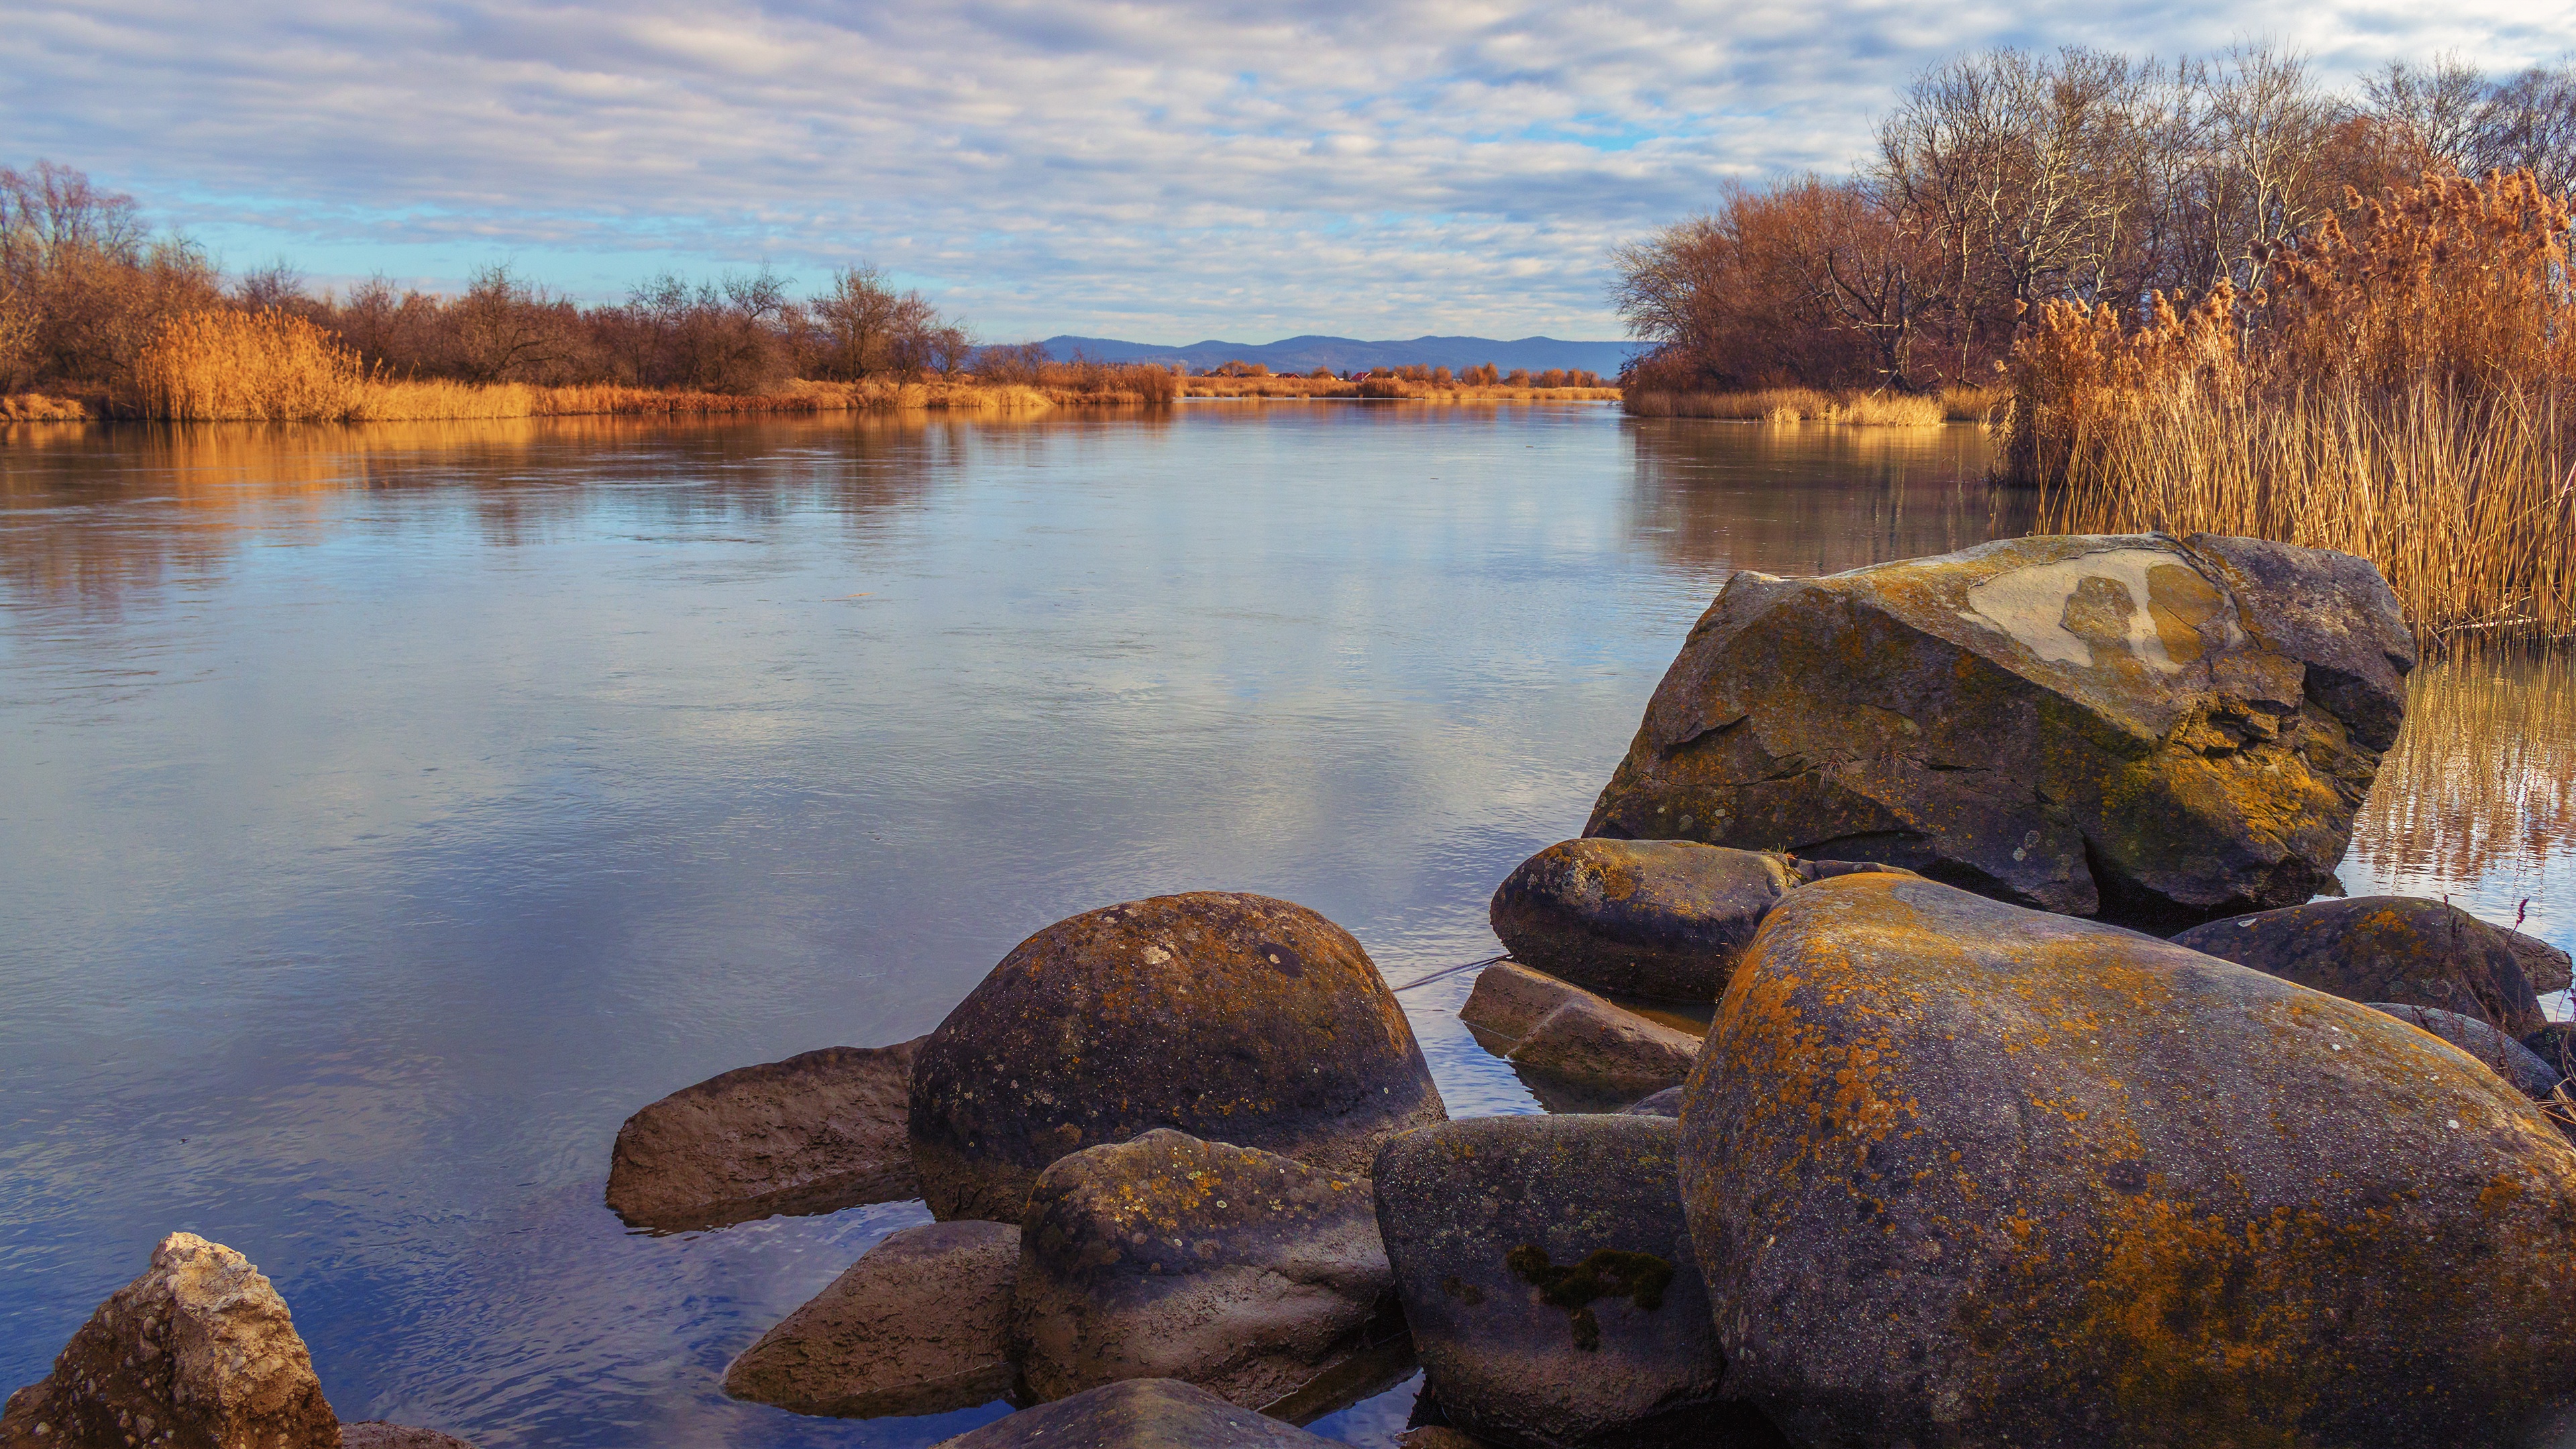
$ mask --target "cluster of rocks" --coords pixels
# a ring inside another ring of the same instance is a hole
[[[12,1394],[0,1410],[0,1446],[16,1449],[446,1449],[471,1449],[461,1441],[436,1431],[371,1421],[341,1424],[325,1398],[306,1347],[271,1282],[237,1251],[182,1231],[160,1241],[145,1272],[110,1296],[65,1345],[47,1377]]]
[[[1694,630],[1583,837],[1541,850],[1496,890],[1490,920],[1511,956],[1482,972],[1460,1015],[1555,1112],[1451,1122],[1403,1012],[1356,939],[1308,909],[1260,896],[1194,892],[1084,912],[1024,941],[926,1038],[732,1071],[639,1111],[618,1134],[607,1199],[631,1224],[665,1230],[919,1196],[936,1222],[891,1234],[730,1364],[727,1392],[807,1414],[881,1417],[1016,1403],[949,1449],[1320,1445],[1297,1425],[1420,1371],[1414,1449],[2141,1444],[2541,1445],[2576,1424],[2576,1119],[2567,1037],[2538,999],[2569,984],[2566,954],[2433,901],[2317,899],[2400,716],[2411,647],[2377,574],[2345,556],[2223,538],[2035,538],[1807,582],[1737,574]],[[279,1426],[214,1442],[289,1448],[337,1432],[297,1344],[230,1396],[176,1387],[141,1345],[173,1317],[138,1279],[8,1411],[6,1445],[32,1420],[108,1449],[165,1441],[173,1404]]]

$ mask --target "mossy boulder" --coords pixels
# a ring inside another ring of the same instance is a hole
[[[339,1449],[342,1433],[283,1300],[268,1279],[239,1252],[181,1231],[160,1241],[145,1272],[109,1296],[59,1353],[48,1377],[11,1394],[0,1412],[0,1444],[22,1449],[135,1449],[138,1444],[183,1449]]]
[[[1681,1191],[1734,1392],[1754,1399],[1797,1441],[1851,1446],[2513,1445],[2576,1391],[2576,1155],[2533,1104],[2452,1047],[2378,1011],[2119,928],[2015,908],[1927,881],[1856,875],[1795,891],[1766,921],[1720,1009],[1682,1102]]]
[[[1153,898],[1086,912],[1048,927],[1017,946],[922,1044],[911,1079],[908,1130],[923,1194],[934,1215],[1018,1222],[1037,1174],[1069,1153],[1159,1127],[1279,1153],[1329,1171],[1362,1174],[1383,1138],[1446,1115],[1404,1012],[1355,938],[1309,909],[1257,895],[1201,892]]]
[[[2007,901],[2063,913],[2174,925],[2304,901],[2326,886],[2400,716],[2415,649],[2387,585],[2367,562],[2339,553],[2241,539],[2142,535],[2032,537],[1803,581],[1738,571],[1691,631],[1585,828],[1587,837],[1671,839],[1897,865]]]
[[[1333,1442],[1236,1405],[1192,1385],[1170,1379],[1140,1379],[1114,1383],[1016,1413],[941,1443],[933,1449],[1324,1449]]]
[[[1366,1176],[1328,1172],[1267,1152],[1157,1129],[1127,1144],[1088,1148],[1051,1164],[1029,1195],[1010,1333],[1028,1392],[1042,1399],[1061,1398],[1120,1379],[1170,1378],[1189,1382],[1249,1409],[1277,1405],[1404,1333]]]
[[[1496,891],[1488,908],[1492,927],[1513,958],[1538,970],[1599,990],[1706,1005],[1717,998],[1765,912],[1800,880],[1794,863],[1780,856],[1677,840],[1578,839],[1554,844],[1518,866]]]
[[[1482,1440],[1529,1449],[1562,1449],[1599,1444],[1758,1444],[1770,1442],[1756,1422],[1717,1400],[1724,1367],[1678,1199],[1676,1122],[1642,1115],[1502,1116],[1446,1123],[1390,1141],[1377,1161],[1377,1211],[1429,1392],[1452,1425]]]
[[[885,1047],[833,1047],[727,1072],[671,1094],[629,1116],[615,1138],[606,1202],[628,1225],[668,1231],[708,1228],[779,1214],[816,1214],[916,1196],[919,1191],[906,1132],[911,1064],[922,1038]]]
[[[969,1220],[897,1230],[870,1249],[817,1295],[772,1328],[727,1367],[722,1384],[727,1395],[804,1414],[858,1418],[939,1413],[988,1403],[1010,1393],[1016,1378],[1009,1352],[1009,1314],[1022,1234],[1017,1226]]]
[[[2325,900],[2204,924],[2174,937],[2176,944],[2349,1000],[2430,1006],[2493,1022],[2518,1038],[2546,1025],[2536,994],[2506,933],[2444,902],[2410,897],[2368,896]]]

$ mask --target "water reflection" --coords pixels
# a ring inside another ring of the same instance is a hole
[[[1730,567],[1809,573],[1967,545],[2021,525],[1984,490],[1981,434],[1626,423],[1610,410],[1189,405],[1164,416],[1007,422],[839,417],[700,423],[599,420],[351,429],[13,430],[0,453],[0,1319],[0,1388],[27,1382],[164,1231],[183,1226],[246,1250],[286,1292],[339,1410],[454,1428],[482,1444],[923,1445],[974,1420],[821,1422],[722,1398],[723,1363],[918,1208],[899,1205],[663,1238],[627,1236],[599,1202],[610,1139],[635,1106],[723,1069],[829,1044],[891,1042],[927,1030],[1015,941],[1076,910],[1159,891],[1219,886],[1298,899],[1350,928],[1399,984],[1493,952],[1486,896],[1528,853],[1578,830],[1677,645]],[[1456,1022],[1467,974],[1402,993],[1447,1101],[1460,1114],[1535,1110],[1532,1094]],[[1388,1443],[1411,1391],[1403,1388],[1319,1426],[1354,1442]],[[2509,727],[2568,717],[2563,673]]]
[[[2031,494],[1986,486],[1991,441],[1977,428],[1962,426],[1923,429],[1767,426],[1723,421],[1671,419],[1635,423],[1638,527],[1669,561],[1712,575],[1743,566],[1790,577],[1829,574],[1889,559],[1940,553],[2028,531],[2034,511]]]

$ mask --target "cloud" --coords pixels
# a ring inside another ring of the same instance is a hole
[[[2075,15],[2037,0],[1971,0],[1947,8],[1862,0],[1604,4],[990,0],[943,6],[860,0],[429,0],[242,0],[223,8],[165,0],[0,1],[0,130],[21,153],[83,166],[245,262],[283,253],[319,274],[376,269],[448,279],[498,255],[575,292],[612,294],[646,271],[772,264],[803,274],[866,257],[916,280],[995,337],[1076,330],[1170,341],[1298,332],[1616,335],[1602,302],[1604,248],[1703,205],[1725,178],[1845,164],[1866,150],[1871,120],[1916,69],[1946,53],[1994,44],[2204,51],[2256,33],[2306,49],[2331,77],[2445,47],[2496,70],[2554,57],[2576,41],[2565,12],[2480,0],[2441,10],[2330,0],[2292,15],[2242,2],[2109,0]]]

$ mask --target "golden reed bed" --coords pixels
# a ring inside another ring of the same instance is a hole
[[[1809,423],[1872,427],[1935,427],[1954,422],[1987,422],[2002,394],[1984,389],[1950,389],[1938,396],[1860,392],[1831,392],[1799,386],[1724,393],[1639,391],[1626,398],[1626,411],[1640,417],[1679,417],[1753,421],[1775,426]]]

